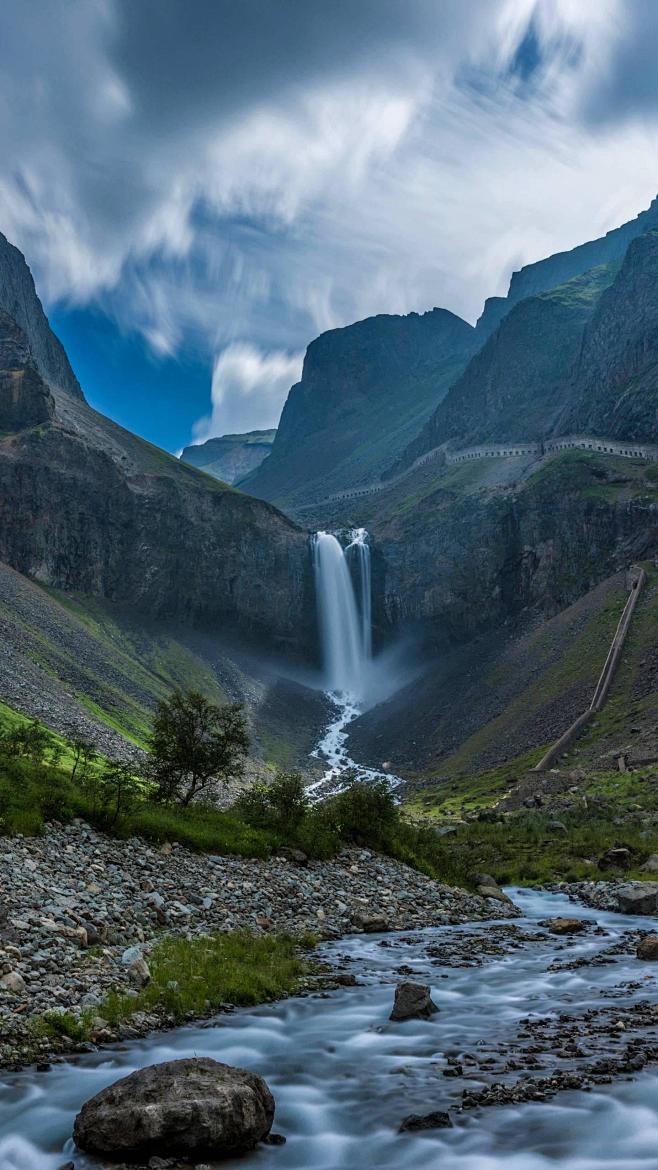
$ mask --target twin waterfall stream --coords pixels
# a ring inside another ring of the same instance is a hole
[[[325,762],[328,766],[322,778],[309,786],[309,792],[318,799],[341,790],[350,779],[370,780],[385,779],[393,787],[400,783],[399,777],[357,764],[347,752],[348,725],[366,709],[369,689],[373,679],[372,634],[372,591],[371,554],[367,530],[359,528],[351,531],[345,549],[335,534],[319,531],[312,538],[314,572],[325,686],[325,690],[335,709],[335,713],[313,754],[314,758]]]

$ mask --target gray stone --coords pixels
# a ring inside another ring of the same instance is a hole
[[[646,961],[654,961],[658,960],[658,935],[647,935],[639,942],[636,952],[637,958]]]
[[[649,915],[657,913],[658,883],[654,882],[634,882],[621,887],[617,892],[618,909],[623,913],[631,915]]]
[[[187,1058],[143,1068],[106,1088],[85,1104],[75,1120],[74,1137],[79,1148],[86,1152],[120,1158],[147,1158],[158,1155],[206,1155],[221,1156],[248,1151],[270,1132],[274,1116],[274,1100],[265,1081],[257,1074],[220,1063],[208,1058]]]
[[[141,956],[131,964],[128,970],[128,974],[131,981],[134,985],[140,989],[148,985],[151,979],[150,970],[145,960]]]
[[[390,1020],[401,1021],[409,1019],[428,1019],[440,1010],[431,998],[431,990],[429,986],[406,981],[399,984],[396,988],[394,1006],[390,1016]]]

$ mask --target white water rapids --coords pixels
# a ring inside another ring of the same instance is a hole
[[[312,755],[328,765],[322,778],[309,786],[308,792],[318,798],[340,790],[349,779],[372,780],[385,779],[392,788],[401,783],[399,778],[387,772],[358,764],[350,756],[347,748],[349,724],[367,708],[369,692],[373,684],[375,666],[372,653],[372,594],[371,555],[368,532],[362,528],[351,530],[345,549],[336,535],[321,530],[312,537],[314,572],[325,690],[334,707],[334,714]],[[355,569],[356,585],[350,567]]]
[[[322,946],[321,956],[343,955],[364,985],[224,1015],[206,1027],[181,1028],[114,1051],[99,1052],[39,1074],[32,1070],[0,1076],[0,1167],[4,1170],[55,1170],[72,1157],[78,1170],[101,1165],[74,1152],[71,1139],[73,1118],[83,1102],[111,1082],[145,1064],[191,1055],[208,1056],[252,1069],[266,1077],[277,1102],[275,1130],[288,1138],[284,1147],[261,1147],[248,1157],[226,1162],[227,1170],[477,1170],[655,1170],[658,1165],[658,1071],[649,1071],[590,1091],[566,1091],[547,1102],[453,1113],[454,1128],[399,1135],[396,1127],[405,1115],[445,1108],[458,1093],[443,1073],[449,1055],[477,1047],[483,1058],[511,1040],[523,1018],[585,1011],[590,1004],[628,1004],[649,998],[658,1003],[658,984],[651,964],[640,965],[632,954],[619,955],[612,963],[551,971],[552,960],[565,958],[564,940],[548,936],[544,942],[508,950],[479,967],[442,967],[428,957],[427,943],[446,942],[457,928],[446,927],[400,935],[357,936]],[[524,891],[513,894],[525,914],[519,925],[534,928],[538,920],[560,913],[597,920],[602,932],[575,936],[568,944],[568,958],[592,957],[617,943],[624,930],[655,927],[655,920],[619,916],[574,906],[565,897]],[[430,1020],[393,1024],[388,1019],[400,964],[406,964],[418,980],[430,983],[441,1012]],[[488,928],[481,925],[468,928],[475,935]]]

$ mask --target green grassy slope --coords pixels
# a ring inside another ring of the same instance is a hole
[[[315,692],[277,678],[270,664],[258,662],[227,641],[189,629],[148,621],[125,606],[43,587],[0,564],[0,633],[6,652],[0,656],[0,700],[39,718],[63,734],[98,728],[101,746],[109,751],[112,741],[127,740],[143,746],[154,704],[177,688],[199,690],[216,703],[245,702],[251,723],[253,756],[262,763],[293,767],[304,762],[315,742],[324,720],[324,700]],[[109,735],[104,742],[103,727]]]

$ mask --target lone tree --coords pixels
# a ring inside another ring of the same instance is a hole
[[[210,702],[201,693],[192,690],[186,693],[176,690],[170,697],[158,703],[153,721],[149,742],[151,757],[149,772],[154,783],[153,800],[165,803],[177,803],[185,807],[215,780],[226,781],[228,777],[242,775],[249,741],[245,716],[241,705],[218,706]]]

